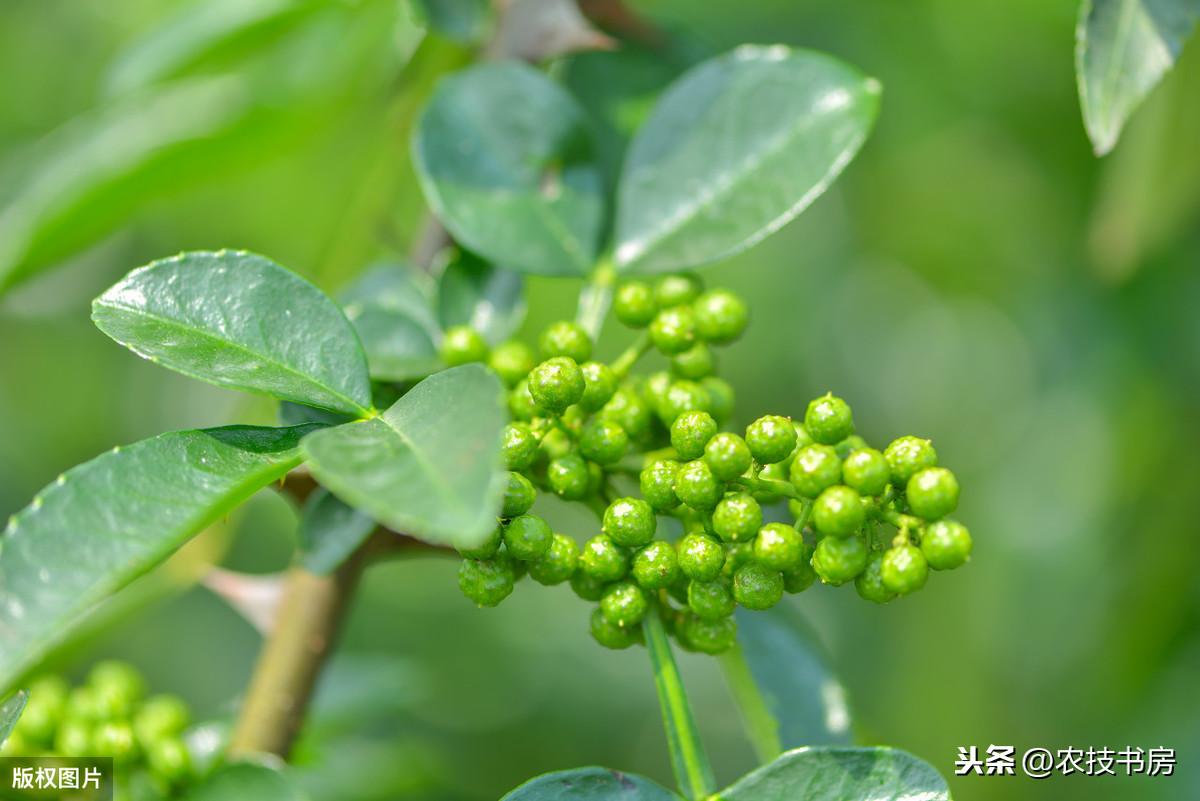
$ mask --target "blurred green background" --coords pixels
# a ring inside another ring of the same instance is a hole
[[[1200,455],[1200,49],[1194,45],[1138,114],[1112,157],[1093,159],[1080,122],[1073,76],[1074,1],[1062,0],[763,1],[735,4],[642,0],[632,6],[685,43],[683,61],[745,42],[781,42],[826,50],[860,66],[886,87],[878,129],[832,192],[772,239],[704,274],[749,298],[757,322],[722,364],[738,391],[740,423],[766,412],[801,414],[808,399],[831,389],[853,403],[861,432],[876,444],[910,431],[931,437],[965,486],[961,515],[976,536],[970,567],[936,578],[922,594],[882,608],[860,602],[851,589],[816,588],[792,600],[820,632],[846,685],[860,742],[902,746],[949,774],[959,745],[1176,747],[1180,762],[1174,778],[950,778],[958,799],[1179,799],[1200,797],[1200,542],[1196,521]],[[211,53],[185,49],[205,18],[183,17],[163,45],[161,26],[192,10],[168,0],[5,0],[0,26],[0,263],[59,264],[0,300],[0,516],[15,511],[62,470],[115,444],[182,427],[273,420],[270,406],[176,376],[135,358],[90,326],[89,300],[132,267],[184,249],[228,247],[255,249],[335,290],[375,259],[409,252],[424,212],[407,161],[407,125],[431,78],[465,57],[450,44],[422,39],[413,11],[382,0],[318,3],[208,2],[210,16],[264,13],[265,20]],[[478,611],[456,591],[452,560],[393,563],[371,570],[301,757],[319,798],[493,799],[536,772],[595,763],[671,779],[645,653],[600,653],[586,634],[587,610],[566,591],[523,586],[501,609]],[[136,661],[156,688],[178,691],[207,715],[229,715],[257,654],[258,635],[218,598],[181,580],[192,562],[223,550],[226,567],[267,574],[289,563],[296,515],[281,498],[265,493],[174,564],[137,584],[51,665],[78,675],[97,657],[116,655]],[[732,779],[753,762],[714,661],[686,656],[684,672],[721,781]],[[621,55],[572,58],[552,70],[588,87],[592,110],[628,122],[650,105],[644,94],[619,98],[623,86],[655,87],[663,78]],[[574,282],[531,280],[528,333],[573,309]],[[596,524],[550,511],[582,537]],[[107,180],[145,161],[131,182]],[[263,9],[290,5],[301,10],[268,17]]]

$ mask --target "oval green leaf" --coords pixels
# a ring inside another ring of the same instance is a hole
[[[303,449],[318,480],[341,499],[394,530],[434,543],[469,547],[478,544],[493,530],[506,479],[500,456],[501,433],[507,419],[500,381],[482,365],[470,364],[437,373],[421,382],[380,416],[313,433],[304,440]]]
[[[715,796],[720,801],[891,801],[950,801],[947,784],[937,771],[927,763],[903,751],[882,747],[855,748],[833,747],[798,748],[785,753],[772,762],[748,774]]]
[[[1085,126],[1097,155],[1104,155],[1115,146],[1124,124],[1140,103],[1173,65],[1200,18],[1200,0],[1083,0],[1076,36],[1076,70],[1079,95]]]
[[[447,329],[459,325],[469,325],[484,336],[491,344],[497,344],[512,335],[524,318],[526,311],[523,277],[514,271],[493,266],[466,252],[459,252],[448,264],[440,277],[438,285],[438,312],[442,327]]]
[[[647,273],[693,267],[730,256],[747,248],[787,223],[823,193],[859,150],[878,113],[880,85],[837,59],[820,53],[779,47],[744,46],[693,68],[670,86],[631,143],[619,182],[614,256],[620,270]]]
[[[0,703],[0,747],[4,744],[23,713],[29,697],[29,691],[22,688]]]
[[[30,505],[9,519],[0,550],[0,688],[7,687],[51,647],[63,639],[90,608],[163,561],[195,534],[300,463],[299,442],[314,426],[275,428],[232,426],[170,433],[110,451],[63,474],[36,496]]]
[[[403,381],[426,376],[436,371],[440,365],[436,343],[442,333],[433,311],[432,292],[413,270],[399,265],[380,265],[366,273],[342,293],[341,298],[346,314],[357,332],[366,353],[371,377],[387,381]]]
[[[500,801],[681,801],[680,797],[648,779],[636,775],[598,767],[589,767],[550,773],[539,776],[518,787],[503,797]]]
[[[321,575],[326,575],[336,570],[375,529],[376,523],[371,517],[347,505],[324,489],[319,489],[310,496],[304,507],[298,531],[302,564],[310,572]]]
[[[92,319],[104,333],[143,357],[184,374],[208,382],[359,417],[368,416],[371,405],[370,383],[365,356],[352,326],[335,303],[310,283],[266,258],[242,251],[190,252],[136,269],[94,301]]]
[[[183,797],[187,801],[287,801],[306,801],[307,797],[288,776],[285,765],[264,761],[243,761],[223,765],[187,792]]]
[[[602,176],[592,135],[583,111],[568,93],[536,69],[514,61],[474,66],[441,81],[416,127],[413,143],[414,161],[426,199],[456,240],[489,260],[521,272],[551,275],[583,275],[591,269],[600,243],[605,210]]]

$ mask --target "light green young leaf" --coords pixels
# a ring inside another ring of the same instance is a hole
[[[713,797],[713,801],[882,801],[950,801],[949,791],[944,780],[932,766],[903,751],[884,747],[857,748],[839,747],[797,748],[783,754],[774,761],[748,774]]]
[[[347,505],[324,489],[313,493],[305,504],[300,522],[298,534],[300,542],[301,562],[308,571],[321,575],[333,573],[375,529],[376,523],[371,517]]]
[[[583,110],[561,87],[532,67],[512,61],[477,65],[441,81],[414,130],[414,162],[425,196],[437,215],[460,243],[493,262],[521,272],[555,275],[584,275],[591,267],[599,247],[605,210],[602,179],[592,135]]]
[[[588,767],[539,775],[502,797],[501,801],[681,801],[680,797],[650,780],[634,774],[629,774],[605,768]]]
[[[1076,73],[1082,111],[1086,128],[1097,155],[1104,155],[1115,146],[1124,124],[1140,103],[1173,65],[1200,18],[1200,0],[1082,0],[1076,36]]]
[[[488,370],[477,363],[449,369],[425,379],[378,417],[316,432],[305,439],[302,447],[318,480],[344,501],[395,530],[430,542],[470,547],[478,544],[493,530],[506,479],[500,456],[501,432],[507,420],[500,381]]]
[[[12,694],[0,704],[0,747],[4,744],[23,713],[29,697],[29,690],[21,689]]]
[[[459,325],[469,325],[484,336],[491,344],[497,344],[512,335],[525,317],[524,281],[521,275],[513,271],[493,266],[466,252],[459,252],[447,265],[440,277],[438,287],[438,312],[442,327],[446,329]]]
[[[183,797],[186,801],[307,801],[307,796],[300,790],[289,776],[287,765],[264,761],[242,761],[222,765],[188,791]]]
[[[399,265],[381,265],[370,270],[340,295],[347,316],[354,326],[366,352],[371,376],[388,381],[401,381],[427,376],[440,367],[436,343],[440,339],[441,331],[433,311],[432,291],[413,270]]]
[[[300,463],[299,441],[313,426],[273,429],[245,425],[169,433],[110,451],[63,474],[36,496],[30,505],[10,519],[0,548],[0,688],[7,687],[51,647],[65,638],[90,608],[160,563],[195,534]]]
[[[823,193],[858,151],[872,127],[879,105],[880,85],[843,62],[818,52],[777,47],[745,46],[694,67],[669,87],[629,147],[618,190],[614,256],[619,270],[648,273],[692,267],[722,259],[744,250],[787,223]]]
[[[307,281],[263,257],[241,251],[191,252],[136,269],[93,302],[93,320],[104,333],[144,357],[196,379],[359,417],[370,414],[371,398],[366,359],[352,326],[334,302]]]

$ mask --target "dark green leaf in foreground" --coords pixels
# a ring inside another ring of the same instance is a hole
[[[433,311],[432,290],[425,285],[425,277],[402,265],[381,265],[370,270],[341,294],[340,300],[365,349],[371,375],[375,378],[390,381],[402,381],[426,376],[435,371],[440,365],[436,344],[441,332]]]
[[[795,217],[826,189],[858,151],[873,125],[879,105],[879,85],[839,60],[820,53],[783,47],[745,46],[693,68],[669,87],[630,145],[620,179],[614,248],[618,269],[639,272],[657,272],[692,267],[728,257],[756,243]]]
[[[905,752],[889,748],[814,747],[796,749],[782,754],[774,761],[748,774],[715,796],[714,801],[854,801],[949,801],[950,795],[944,780],[932,766]]]
[[[5,742],[20,718],[29,697],[29,691],[22,689],[12,694],[0,704],[0,747]]]
[[[0,687],[6,687],[39,659],[47,649],[63,639],[90,608],[160,563],[195,534],[300,463],[299,441],[313,426],[277,429],[246,426],[169,433],[110,451],[63,474],[35,497],[32,503],[9,520],[0,551]]]
[[[500,457],[501,432],[507,420],[500,381],[488,370],[477,363],[449,369],[425,379],[378,417],[316,432],[305,439],[302,447],[318,480],[344,501],[393,529],[435,543],[468,546],[479,544],[494,527],[506,480]]]
[[[1115,146],[1125,122],[1145,97],[1173,65],[1200,18],[1200,0],[1083,0],[1077,32],[1076,67],[1078,88],[1085,126],[1097,155],[1104,155]]]
[[[681,801],[678,796],[655,783],[640,776],[597,767],[589,767],[550,773],[539,776],[520,786],[503,797],[501,801]]]
[[[468,324],[494,345],[511,336],[524,318],[526,307],[523,291],[524,283],[521,275],[513,271],[493,266],[466,252],[459,252],[447,265],[440,278],[438,286],[438,313],[443,328]]]
[[[93,302],[93,320],[102,331],[143,357],[184,374],[222,386],[266,394],[276,398],[356,416],[367,416],[372,403],[365,356],[352,326],[335,303],[310,283],[266,258],[242,251],[190,252],[136,269]]]
[[[492,262],[523,272],[553,275],[583,275],[591,269],[599,246],[604,215],[603,183],[592,135],[583,111],[568,93],[536,69],[513,61],[474,66],[441,81],[418,123],[413,142],[415,164],[426,199],[455,239]]]
[[[305,505],[299,527],[301,562],[308,571],[318,574],[329,574],[341,565],[372,532],[376,525],[371,517],[347,505],[324,489],[320,489],[311,495]]]
[[[227,764],[218,768],[183,796],[185,801],[304,801],[308,797],[302,793],[287,774],[287,767],[260,762],[245,761]]]

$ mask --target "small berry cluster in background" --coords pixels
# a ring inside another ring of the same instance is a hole
[[[726,289],[707,290],[693,274],[672,274],[652,285],[636,281],[617,288],[612,309],[621,324],[645,331],[634,345],[610,364],[592,360],[593,342],[578,324],[554,322],[539,336],[538,351],[514,340],[490,350],[479,333],[463,326],[447,333],[442,356],[451,365],[475,361],[487,362],[509,387],[511,422],[504,433],[504,454],[510,474],[498,526],[486,543],[462,552],[459,585],[480,606],[497,606],[525,574],[545,586],[567,582],[581,598],[598,604],[591,617],[591,633],[604,647],[625,648],[641,640],[641,622],[654,605],[680,646],[713,655],[729,649],[736,640],[735,608],[763,610],[819,581],[832,586],[853,582],[860,597],[880,604],[924,587],[930,570],[952,570],[968,561],[973,541],[966,527],[948,517],[957,507],[960,489],[953,473],[940,466],[931,441],[905,435],[878,451],[856,434],[851,407],[830,393],[809,403],[801,421],[773,414],[756,419],[741,434],[721,430],[733,414],[734,392],[715,372],[713,348],[736,341],[748,324],[747,306]],[[601,519],[600,532],[580,543],[530,512],[539,490],[591,507]],[[641,378],[628,375],[636,360],[652,348],[669,358],[670,369]],[[765,522],[764,507],[785,509],[792,522]]]

